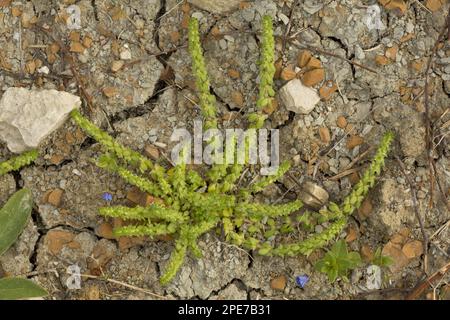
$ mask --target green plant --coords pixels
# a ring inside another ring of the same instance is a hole
[[[361,259],[359,253],[355,252],[349,252],[345,240],[338,240],[332,247],[325,255],[322,259],[317,262],[315,266],[316,270],[327,274],[330,282],[334,282],[338,277],[347,278],[348,271],[357,268],[361,263]]]
[[[11,197],[0,211],[0,256],[10,248],[21,234],[27,223],[31,214],[33,202],[32,199],[31,191],[27,189],[22,189],[17,192]],[[20,299],[46,296],[47,292],[39,286],[30,280],[26,279],[12,277],[0,279],[0,300],[7,299]]]
[[[394,261],[391,257],[382,255],[382,250],[380,246],[376,251],[375,250],[374,256],[371,262],[372,264],[377,265],[380,267],[387,267],[393,263]]]
[[[249,186],[238,189],[236,186],[245,166],[236,162],[229,164],[213,164],[203,177],[195,171],[191,170],[182,162],[169,169],[159,166],[137,152],[125,147],[80,114],[79,110],[74,110],[71,114],[73,120],[89,135],[102,145],[104,152],[96,162],[98,166],[117,174],[141,190],[161,199],[160,203],[154,203],[147,207],[139,207],[132,208],[120,206],[100,208],[100,214],[106,217],[117,217],[135,222],[135,224],[116,228],[114,232],[116,236],[148,236],[152,238],[159,235],[171,235],[175,239],[174,249],[165,271],[160,280],[164,284],[168,283],[176,274],[189,251],[199,258],[202,253],[196,242],[200,236],[216,228],[220,228],[228,242],[265,255],[291,256],[299,254],[309,255],[315,249],[323,247],[340,233],[346,224],[348,216],[361,205],[363,199],[379,174],[393,137],[390,132],[385,135],[372,163],[352,192],[345,199],[342,205],[331,203],[329,207],[317,213],[300,213],[301,201],[296,201],[274,205],[253,202],[253,196],[283,176],[289,169],[289,163],[282,163],[275,174],[254,180]],[[197,20],[191,18],[189,26],[189,48],[199,96],[199,102],[205,122],[205,129],[214,129],[218,126],[214,96],[210,92],[209,82],[201,47]],[[259,95],[256,112],[249,115],[248,120],[250,128],[262,128],[265,117],[260,110],[270,101],[274,94],[273,87],[274,65],[274,44],[271,18],[266,16],[262,22],[262,51],[260,65],[260,80]],[[303,240],[294,237],[287,243],[282,243],[284,234],[292,234],[299,223],[310,229],[315,223],[329,221],[328,228]],[[252,141],[246,138],[245,143],[246,150]],[[230,147],[235,152],[236,138]],[[213,138],[207,143],[216,144],[217,140]]]
[[[6,161],[0,163],[0,176],[5,174],[9,172],[17,170],[24,166],[28,165],[34,161],[37,157],[38,155],[38,151],[36,150],[31,150],[20,155],[12,158]]]
[[[15,242],[21,234],[27,223],[31,214],[33,203],[31,191],[27,189],[21,189],[11,196],[5,205],[0,210],[0,256],[8,250]],[[48,293],[42,288],[30,280],[19,278],[12,277],[0,279],[0,300],[20,299],[45,296]],[[22,167],[31,163],[37,158],[38,154],[37,150],[32,150],[10,159],[4,162],[0,163],[0,176],[12,171],[18,170]]]

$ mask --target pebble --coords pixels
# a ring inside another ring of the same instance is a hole
[[[159,149],[152,145],[146,145],[144,149],[144,151],[145,155],[146,155],[152,159],[155,160],[159,159],[160,154]]]
[[[120,52],[120,59],[123,60],[131,60],[132,57],[131,52],[127,47],[123,47],[125,48]]]
[[[329,100],[330,99],[332,94],[337,91],[337,86],[333,81],[329,80],[319,89],[319,94],[321,98],[325,101]]]
[[[311,52],[306,50],[303,50],[302,52],[301,50],[297,57],[297,65],[301,68],[305,67],[308,63],[312,56]]]
[[[413,240],[413,241],[408,242],[402,247],[402,251],[405,255],[407,258],[411,259],[417,257],[419,257],[423,252],[423,247],[422,242],[417,240]]]
[[[373,210],[373,206],[370,199],[369,198],[365,198],[362,203],[358,210],[358,212],[361,216],[365,218],[369,217]]]
[[[286,286],[287,282],[286,276],[282,275],[274,278],[270,281],[270,285],[273,290],[284,291],[284,290]]]
[[[60,189],[55,189],[49,192],[48,197],[47,202],[55,207],[59,207],[61,204],[62,200],[62,196],[64,191]]]
[[[361,137],[356,135],[351,135],[347,140],[346,147],[350,150],[354,149],[357,146],[361,145],[364,141],[365,140]]]
[[[323,142],[325,143],[329,143],[331,139],[330,132],[328,128],[326,127],[322,127],[320,128],[319,129],[319,134],[322,141]]]
[[[280,89],[279,94],[281,100],[287,109],[296,113],[307,114],[311,112],[314,108],[316,104],[320,101],[320,97],[317,93],[317,91],[313,89],[303,85],[299,79],[294,79],[290,81]]]
[[[116,60],[112,62],[111,67],[111,71],[116,72],[118,71],[123,67],[124,63],[124,62],[120,60]]]
[[[98,226],[95,230],[96,235],[103,238],[109,239],[113,239],[115,238],[113,235],[113,228],[111,224],[106,222],[104,222]]]
[[[347,121],[345,117],[341,115],[342,116],[338,116],[336,123],[338,127],[342,129],[346,128],[347,124]]]
[[[325,77],[325,72],[323,68],[318,68],[305,72],[302,77],[302,81],[305,86],[310,87],[314,86],[323,81]]]
[[[219,45],[222,50],[226,50],[227,48],[227,43],[225,39],[221,39],[220,41],[219,39]]]
[[[72,41],[70,44],[69,50],[70,52],[79,53],[83,53],[85,49],[85,48],[81,43],[76,41]]]
[[[372,290],[376,290],[380,289],[382,284],[381,269],[379,266],[375,265],[371,265],[367,267],[366,271],[367,275],[366,284],[367,289]]]
[[[290,66],[285,67],[281,72],[280,76],[282,80],[287,81],[294,79],[296,77],[296,73],[292,65],[288,65]]]

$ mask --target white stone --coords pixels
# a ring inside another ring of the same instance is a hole
[[[0,101],[0,139],[6,142],[8,148],[11,152],[18,153],[31,149],[36,148],[42,140],[55,130],[62,125],[72,110],[80,107],[81,101],[79,97],[66,92],[54,90],[30,90],[23,88],[8,88],[4,93]]]
[[[217,13],[221,14],[238,8],[241,1],[242,0],[189,0],[187,1],[191,3],[199,8],[213,13]]]
[[[37,73],[45,74],[49,74],[49,68],[47,66],[44,66],[40,67],[37,71],[39,72]]]
[[[127,46],[124,46],[124,48],[120,53],[120,59],[123,60],[131,60],[132,57],[131,52]]]
[[[379,266],[375,265],[371,265],[369,266],[368,266],[366,271],[367,273],[366,285],[367,289],[372,290],[378,290],[380,289],[382,284],[381,269]]]
[[[316,104],[320,101],[320,97],[315,89],[304,86],[299,79],[293,79],[281,88],[279,92],[280,99],[287,109],[296,113],[309,114],[314,108]]]

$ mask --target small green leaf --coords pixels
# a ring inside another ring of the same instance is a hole
[[[0,257],[15,242],[24,229],[31,214],[32,208],[32,194],[30,190],[26,189],[22,189],[17,192],[11,197],[0,211]]]
[[[342,239],[334,244],[330,251],[328,251],[322,259],[317,262],[315,266],[317,270],[328,275],[329,280],[333,282],[339,277],[345,280],[347,276],[349,270],[354,269],[361,264],[361,259],[359,253],[355,252],[348,252],[347,245]]]
[[[392,264],[394,261],[391,257],[382,255],[382,249],[380,248],[379,247],[376,251],[372,260],[372,264],[377,265],[381,267],[386,267]]]
[[[346,256],[348,252],[346,244],[344,240],[338,240],[333,246],[331,250],[337,257],[344,257]]]
[[[42,288],[30,280],[21,278],[4,278],[0,280],[0,300],[11,300],[33,298],[38,297],[42,297],[48,295],[47,291]]]

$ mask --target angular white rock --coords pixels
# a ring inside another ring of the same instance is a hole
[[[36,148],[43,139],[63,124],[72,110],[80,107],[81,101],[79,97],[66,92],[54,90],[30,90],[23,88],[8,88],[4,93],[0,101],[0,139],[7,143],[7,147],[11,152],[18,153],[31,149]]]
[[[242,0],[189,0],[187,1],[198,7],[201,9],[214,13],[219,13],[219,14],[227,12],[238,8],[241,1]]]
[[[309,114],[313,110],[315,106],[320,100],[320,98],[316,90],[309,87],[304,86],[299,79],[294,79],[290,81],[280,89],[279,94],[281,100],[287,109],[296,113]]]

